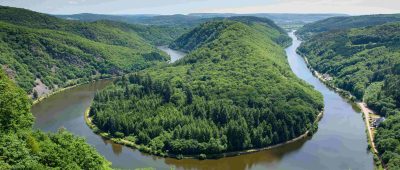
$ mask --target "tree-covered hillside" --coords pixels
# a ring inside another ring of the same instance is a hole
[[[376,142],[378,149],[384,160],[389,166],[399,168],[400,154],[400,136],[399,138],[400,118],[400,22],[362,28],[322,33],[303,43],[299,49],[300,53],[308,58],[310,65],[316,70],[322,73],[326,73],[334,77],[331,83],[337,86],[352,93],[357,99],[365,101],[369,107],[388,119],[378,129],[376,137]]]
[[[207,29],[203,29],[203,27],[197,27],[192,30],[191,33],[185,34],[177,39],[176,41],[170,44],[170,47],[176,49],[188,52],[192,51],[197,48],[203,45],[213,41],[218,37],[222,30],[226,29],[225,25],[219,25],[217,24],[213,25],[211,24],[207,26],[212,28]],[[262,32],[271,39],[280,45],[285,46],[291,44],[290,38],[286,34],[284,30],[278,26],[272,21],[268,19],[264,18],[252,17],[230,17],[228,20],[241,22],[246,24],[253,25],[255,29]],[[216,18],[215,21],[220,20],[225,20],[221,18]],[[265,29],[264,27],[268,27],[270,29]],[[253,24],[257,23],[257,25]]]
[[[309,85],[297,78],[291,71],[286,59],[282,44],[288,44],[290,40],[282,30],[267,22],[248,17],[244,18],[229,19],[204,23],[180,38],[174,43],[174,47],[188,51],[188,55],[172,65],[148,69],[119,79],[112,85],[96,94],[90,113],[95,124],[102,130],[108,132],[113,136],[134,142],[147,152],[163,155],[167,154],[198,155],[203,159],[206,155],[269,146],[295,138],[309,130],[314,131],[317,125],[316,119],[323,107],[322,96]]]
[[[56,17],[71,20],[77,20],[93,22],[95,21],[106,20],[122,22],[130,24],[153,25],[164,26],[168,25],[172,26],[172,25],[176,26],[176,25],[188,27],[193,27],[198,25],[209,20],[202,17],[178,14],[170,15],[133,15],[112,15],[98,14],[82,13],[84,14],[62,15],[56,15]]]
[[[383,24],[390,22],[400,21],[400,14],[381,14],[379,15],[375,15],[353,16],[346,16],[334,17],[318,21],[311,23],[305,25],[296,32],[296,35],[305,40],[310,38],[314,35],[319,33],[338,30],[354,28],[360,28],[369,26],[373,26]]]
[[[0,70],[0,158],[0,169],[48,169],[52,168],[71,169],[109,169],[110,163],[103,157],[97,153],[95,149],[87,144],[84,139],[76,137],[64,130],[60,130],[58,133],[52,134],[32,130],[33,120],[33,116],[30,112],[30,103],[26,94],[23,90],[18,87]]]
[[[81,79],[81,81],[87,80],[94,76],[105,75],[113,75],[125,72],[140,70],[161,61],[166,61],[169,57],[152,45],[157,43],[151,32],[156,32],[161,30],[154,29],[146,31],[135,32],[134,27],[129,25],[106,21],[102,21],[91,23],[87,23],[75,21],[68,21],[44,14],[22,9],[6,7],[0,7],[0,63],[9,76],[16,80],[18,84],[26,91],[31,94],[33,88],[42,81],[49,89],[66,86],[70,84],[69,80]]]

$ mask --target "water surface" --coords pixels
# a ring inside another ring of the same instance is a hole
[[[364,124],[360,113],[354,110],[351,104],[329,89],[311,74],[304,61],[295,51],[300,43],[291,32],[290,35],[294,40],[292,46],[286,49],[290,66],[295,74],[300,78],[312,85],[324,95],[325,109],[323,118],[319,123],[319,131],[311,138],[306,138],[290,144],[270,150],[238,156],[213,160],[199,160],[191,159],[179,160],[168,158],[162,158],[142,153],[135,149],[131,149],[101,138],[92,132],[87,126],[84,121],[83,115],[86,109],[90,104],[96,91],[105,87],[110,81],[101,81],[71,89],[55,95],[40,103],[32,107],[32,111],[36,117],[35,127],[47,131],[57,131],[61,126],[75,134],[83,137],[103,155],[117,168],[131,169],[147,167],[152,167],[158,169],[168,169],[172,167],[179,169],[209,169],[214,170],[229,169],[233,170],[252,169],[256,170],[260,169],[277,169],[290,170],[294,169],[315,170],[335,170],[339,169],[366,170],[373,170],[373,160],[372,155],[367,149],[367,140]],[[171,56],[171,62],[177,61]]]
[[[186,55],[186,53],[179,51],[168,48],[168,46],[161,46],[157,47],[157,48],[163,51],[169,55],[171,59],[170,62],[171,63],[173,63]]]

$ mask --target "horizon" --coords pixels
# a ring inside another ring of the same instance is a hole
[[[186,1],[180,0],[150,0],[143,2],[136,0],[61,0],[56,2],[51,0],[0,0],[0,5],[28,9],[34,11],[55,15],[92,14],[119,15],[174,15],[179,14],[184,15],[200,13],[207,14],[281,14],[335,14],[358,15],[383,14],[395,14],[400,13],[400,1],[392,0],[388,0],[384,3],[371,0],[339,0],[335,1],[331,0],[251,0],[244,2],[224,0],[190,0]]]
[[[147,13],[149,14],[144,13],[132,14],[111,14],[97,13],[93,13],[83,12],[83,13],[63,14],[54,14],[46,13],[44,14],[55,15],[67,15],[65,16],[72,15],[90,14],[97,15],[102,15],[121,16],[141,16],[139,15],[146,16],[144,15],[151,16],[165,16],[180,15],[184,15],[186,16],[191,15],[195,16],[196,15],[213,14],[218,15],[248,15],[267,14],[279,14],[286,15],[284,14],[293,15],[335,15],[339,15],[358,16],[344,13],[282,13],[278,12],[274,13],[273,12],[269,13],[222,13],[224,12],[218,13],[213,12],[208,13],[204,12],[205,13],[189,13],[185,14],[181,13],[167,14]],[[365,14],[368,15],[381,15],[379,14]],[[390,13],[393,14],[400,14],[400,13]]]
[[[180,15],[184,15],[186,16],[191,15],[195,16],[196,15],[213,14],[218,15],[251,15],[266,14],[270,14],[295,15],[335,15],[352,16],[373,15],[395,14],[400,14],[400,12],[392,13],[381,13],[359,14],[337,13],[313,13],[311,12],[307,13],[307,12],[303,13],[277,12],[265,12],[245,13],[223,12],[204,12],[182,13],[173,13],[169,14],[155,13],[130,13],[132,14],[126,13],[115,14],[111,13],[100,13],[84,12],[67,14],[55,13],[48,13],[27,8],[22,7],[10,6],[0,4],[0,6],[23,9],[41,13],[51,15],[60,15],[58,16],[66,15],[64,16],[73,15],[80,15],[84,14],[99,15],[121,16],[165,16]]]

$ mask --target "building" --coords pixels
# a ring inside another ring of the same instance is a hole
[[[376,119],[372,122],[372,126],[376,128],[379,127],[380,124],[384,121],[385,121],[385,117],[381,117],[377,119]]]

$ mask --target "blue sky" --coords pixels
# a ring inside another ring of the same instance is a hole
[[[41,12],[55,14],[95,13],[110,14],[174,14],[201,13],[211,13],[215,12],[222,13],[344,13],[357,15],[358,14],[396,13],[400,13],[400,0],[240,0],[152,0],[0,0],[1,5],[25,8]]]

